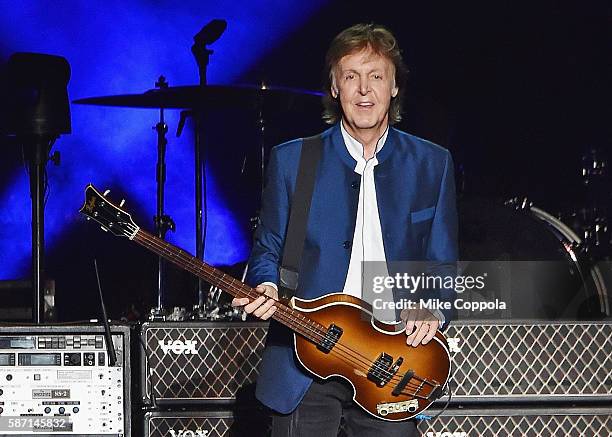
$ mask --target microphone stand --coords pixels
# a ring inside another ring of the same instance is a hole
[[[204,261],[206,227],[207,223],[206,196],[205,164],[203,159],[205,143],[202,135],[203,119],[202,105],[198,104],[193,113],[195,136],[195,210],[196,232],[196,257]],[[217,40],[225,30],[227,23],[223,20],[215,19],[204,26],[194,37],[194,44],[190,47],[198,66],[200,87],[203,92],[207,84],[207,69],[212,51],[206,46]],[[207,297],[202,279],[198,278],[197,291],[198,295],[197,314],[200,318],[208,314]]]
[[[24,145],[28,161],[30,184],[30,191],[32,207],[32,264],[33,286],[33,305],[32,314],[34,323],[39,324],[44,321],[44,297],[45,275],[45,254],[44,231],[44,203],[46,179],[45,169],[49,158],[48,154],[57,136],[53,137],[35,136]]]

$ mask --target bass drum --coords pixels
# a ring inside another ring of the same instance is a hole
[[[459,225],[460,275],[465,276],[486,275],[485,287],[478,291],[470,290],[462,299],[476,301],[480,300],[505,302],[507,308],[500,312],[475,314],[472,308],[469,312],[459,309],[459,317],[482,319],[499,318],[550,320],[570,320],[601,319],[610,315],[607,288],[599,267],[590,264],[582,254],[582,240],[569,227],[549,213],[526,202],[514,199],[504,204],[486,199],[463,199],[458,202]]]

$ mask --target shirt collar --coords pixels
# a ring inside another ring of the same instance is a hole
[[[351,156],[357,163],[355,171],[360,174],[362,173],[366,163],[367,162],[363,156],[363,145],[346,131],[342,121],[340,121],[340,127],[345,146]],[[385,144],[389,131],[389,127],[387,126],[386,130],[379,139],[377,143],[373,160],[373,164],[377,166],[378,162],[376,154],[380,152]]]

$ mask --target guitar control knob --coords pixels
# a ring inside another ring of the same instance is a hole
[[[51,412],[51,408],[50,407],[46,407],[44,410],[45,413],[48,414]]]
[[[60,407],[59,410],[58,410],[60,414],[64,414],[65,413],[65,409],[64,407]]]
[[[79,412],[79,408],[77,407],[73,407],[73,413],[75,413],[75,414]]]

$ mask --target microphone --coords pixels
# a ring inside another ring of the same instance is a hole
[[[218,40],[227,28],[227,21],[220,19],[213,19],[200,30],[194,37],[194,41],[196,45],[200,45],[205,46],[210,44]]]
[[[207,48],[207,45],[212,43],[219,39],[226,29],[227,27],[227,21],[220,19],[214,19],[204,26],[194,37],[194,43],[190,49],[195,57],[198,66],[200,78],[200,85],[205,86],[207,82],[207,67],[209,62],[209,58],[213,51]]]

